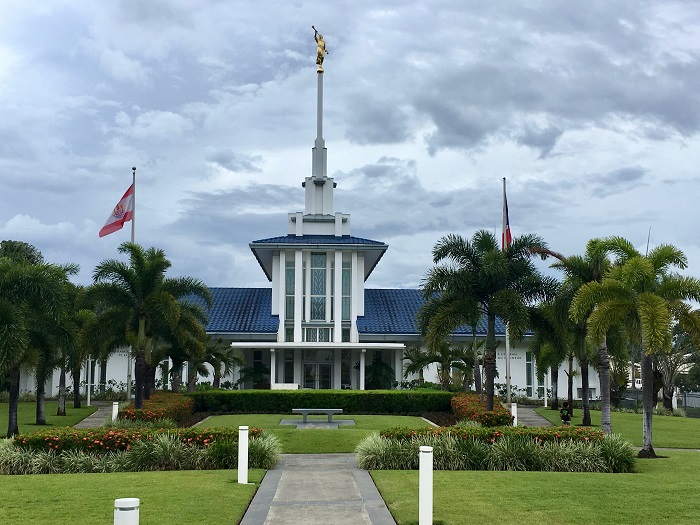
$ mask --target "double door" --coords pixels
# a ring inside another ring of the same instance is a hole
[[[303,363],[303,388],[308,389],[331,389],[332,385],[333,371],[331,363]]]

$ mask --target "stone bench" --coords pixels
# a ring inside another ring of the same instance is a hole
[[[344,409],[331,409],[309,408],[296,408],[291,410],[293,414],[303,414],[303,423],[307,423],[307,418],[309,414],[326,414],[328,418],[328,422],[331,423],[332,421],[332,416],[335,414],[342,414]]]

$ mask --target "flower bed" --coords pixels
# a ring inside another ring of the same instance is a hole
[[[459,440],[474,440],[485,443],[493,443],[506,436],[521,436],[538,443],[569,441],[584,442],[593,442],[602,440],[604,435],[602,431],[592,429],[588,427],[481,427],[467,428],[445,427],[414,429],[399,427],[380,431],[380,437],[401,441],[408,441],[417,437],[426,436],[451,436]]]
[[[135,409],[132,404],[118,412],[118,419],[153,421],[166,418],[181,424],[192,417],[194,406],[194,402],[192,398],[181,394],[164,392],[158,392],[154,393],[149,400],[144,400],[143,409]]]
[[[178,436],[183,443],[195,447],[207,447],[218,440],[225,439],[238,439],[238,430],[229,428],[201,429],[194,428],[161,430],[155,429],[113,429],[103,428],[91,429],[58,428],[14,436],[14,444],[24,450],[61,452],[67,450],[101,453],[130,450],[134,443],[140,441],[151,441],[156,437],[165,433]],[[249,428],[249,438],[253,439],[261,435],[263,429]]]
[[[494,410],[488,412],[484,403],[480,399],[478,395],[473,393],[465,393],[453,397],[451,401],[451,406],[457,420],[466,420],[475,421],[486,427],[497,427],[501,426],[512,425],[513,421],[513,417],[507,409],[501,405],[497,399],[494,399]]]

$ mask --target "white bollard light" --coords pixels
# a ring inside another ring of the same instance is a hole
[[[517,426],[518,424],[517,404],[518,403],[512,403],[511,406],[511,413],[514,418],[513,422],[513,426]]]
[[[433,447],[427,446],[419,446],[419,525],[432,525],[433,521]]]
[[[239,426],[238,451],[238,484],[248,484],[248,444],[249,426]]]
[[[119,407],[119,403],[117,402],[113,402],[112,411],[112,420],[113,422],[117,420],[118,416]]]
[[[122,498],[115,500],[114,519],[114,525],[139,525],[139,516],[140,498]]]

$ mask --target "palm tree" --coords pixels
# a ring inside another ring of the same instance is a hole
[[[469,240],[453,233],[440,239],[433,249],[433,260],[436,266],[429,270],[421,285],[426,299],[435,301],[432,307],[438,320],[433,326],[439,326],[441,331],[448,333],[469,322],[475,309],[486,318],[487,330],[485,342],[484,365],[486,380],[486,404],[488,410],[492,410],[494,403],[494,381],[496,373],[496,350],[495,325],[497,316],[508,322],[511,336],[514,340],[520,339],[528,327],[529,319],[527,306],[548,296],[554,288],[554,280],[542,276],[535,267],[531,259],[538,249],[543,250],[547,248],[546,243],[536,235],[527,235],[515,238],[510,247],[502,251],[495,236],[488,231],[480,230]]]
[[[656,457],[652,442],[653,380],[652,355],[664,349],[670,344],[674,318],[690,333],[700,333],[700,318],[693,314],[686,300],[700,300],[700,280],[671,273],[670,268],[684,269],[687,265],[687,259],[681,251],[670,245],[661,245],[642,256],[627,240],[620,237],[611,237],[601,241],[601,248],[617,256],[613,267],[600,282],[589,282],[579,289],[571,304],[571,314],[573,319],[583,319],[588,315],[587,326],[593,341],[602,341],[609,328],[615,324],[626,325],[641,344],[642,355],[643,411],[643,448],[639,453],[639,457]]]
[[[164,275],[171,265],[162,250],[151,248],[144,250],[141,246],[131,243],[124,243],[119,246],[119,252],[129,255],[129,264],[113,259],[103,261],[95,269],[93,276],[94,284],[90,292],[104,307],[103,315],[114,318],[117,323],[126,319],[126,324],[122,324],[129,340],[135,349],[135,378],[136,382],[135,407],[142,408],[146,391],[148,367],[155,369],[158,363],[151,363],[151,355],[157,331],[174,330],[178,322],[182,310],[179,298],[191,297],[201,299],[207,306],[211,306],[211,296],[207,287],[200,281],[190,277],[168,278]]]
[[[38,326],[43,326],[51,321],[58,323],[61,313],[66,309],[66,292],[68,279],[66,269],[56,265],[13,258],[5,256],[0,245],[0,369],[8,371],[10,383],[9,413],[7,437],[11,437],[18,433],[17,411],[18,407],[20,368],[27,358],[31,346],[33,329]]]
[[[245,359],[241,350],[224,344],[220,337],[218,340],[211,340],[207,345],[205,362],[209,363],[213,369],[213,379],[212,388],[220,388],[221,378],[230,374],[236,366],[241,367],[245,365]]]
[[[409,346],[404,349],[402,359],[405,364],[403,377],[406,379],[410,374],[418,374],[418,379],[420,385],[424,382],[424,376],[423,371],[428,366],[428,362],[426,360],[426,352],[419,346]]]

